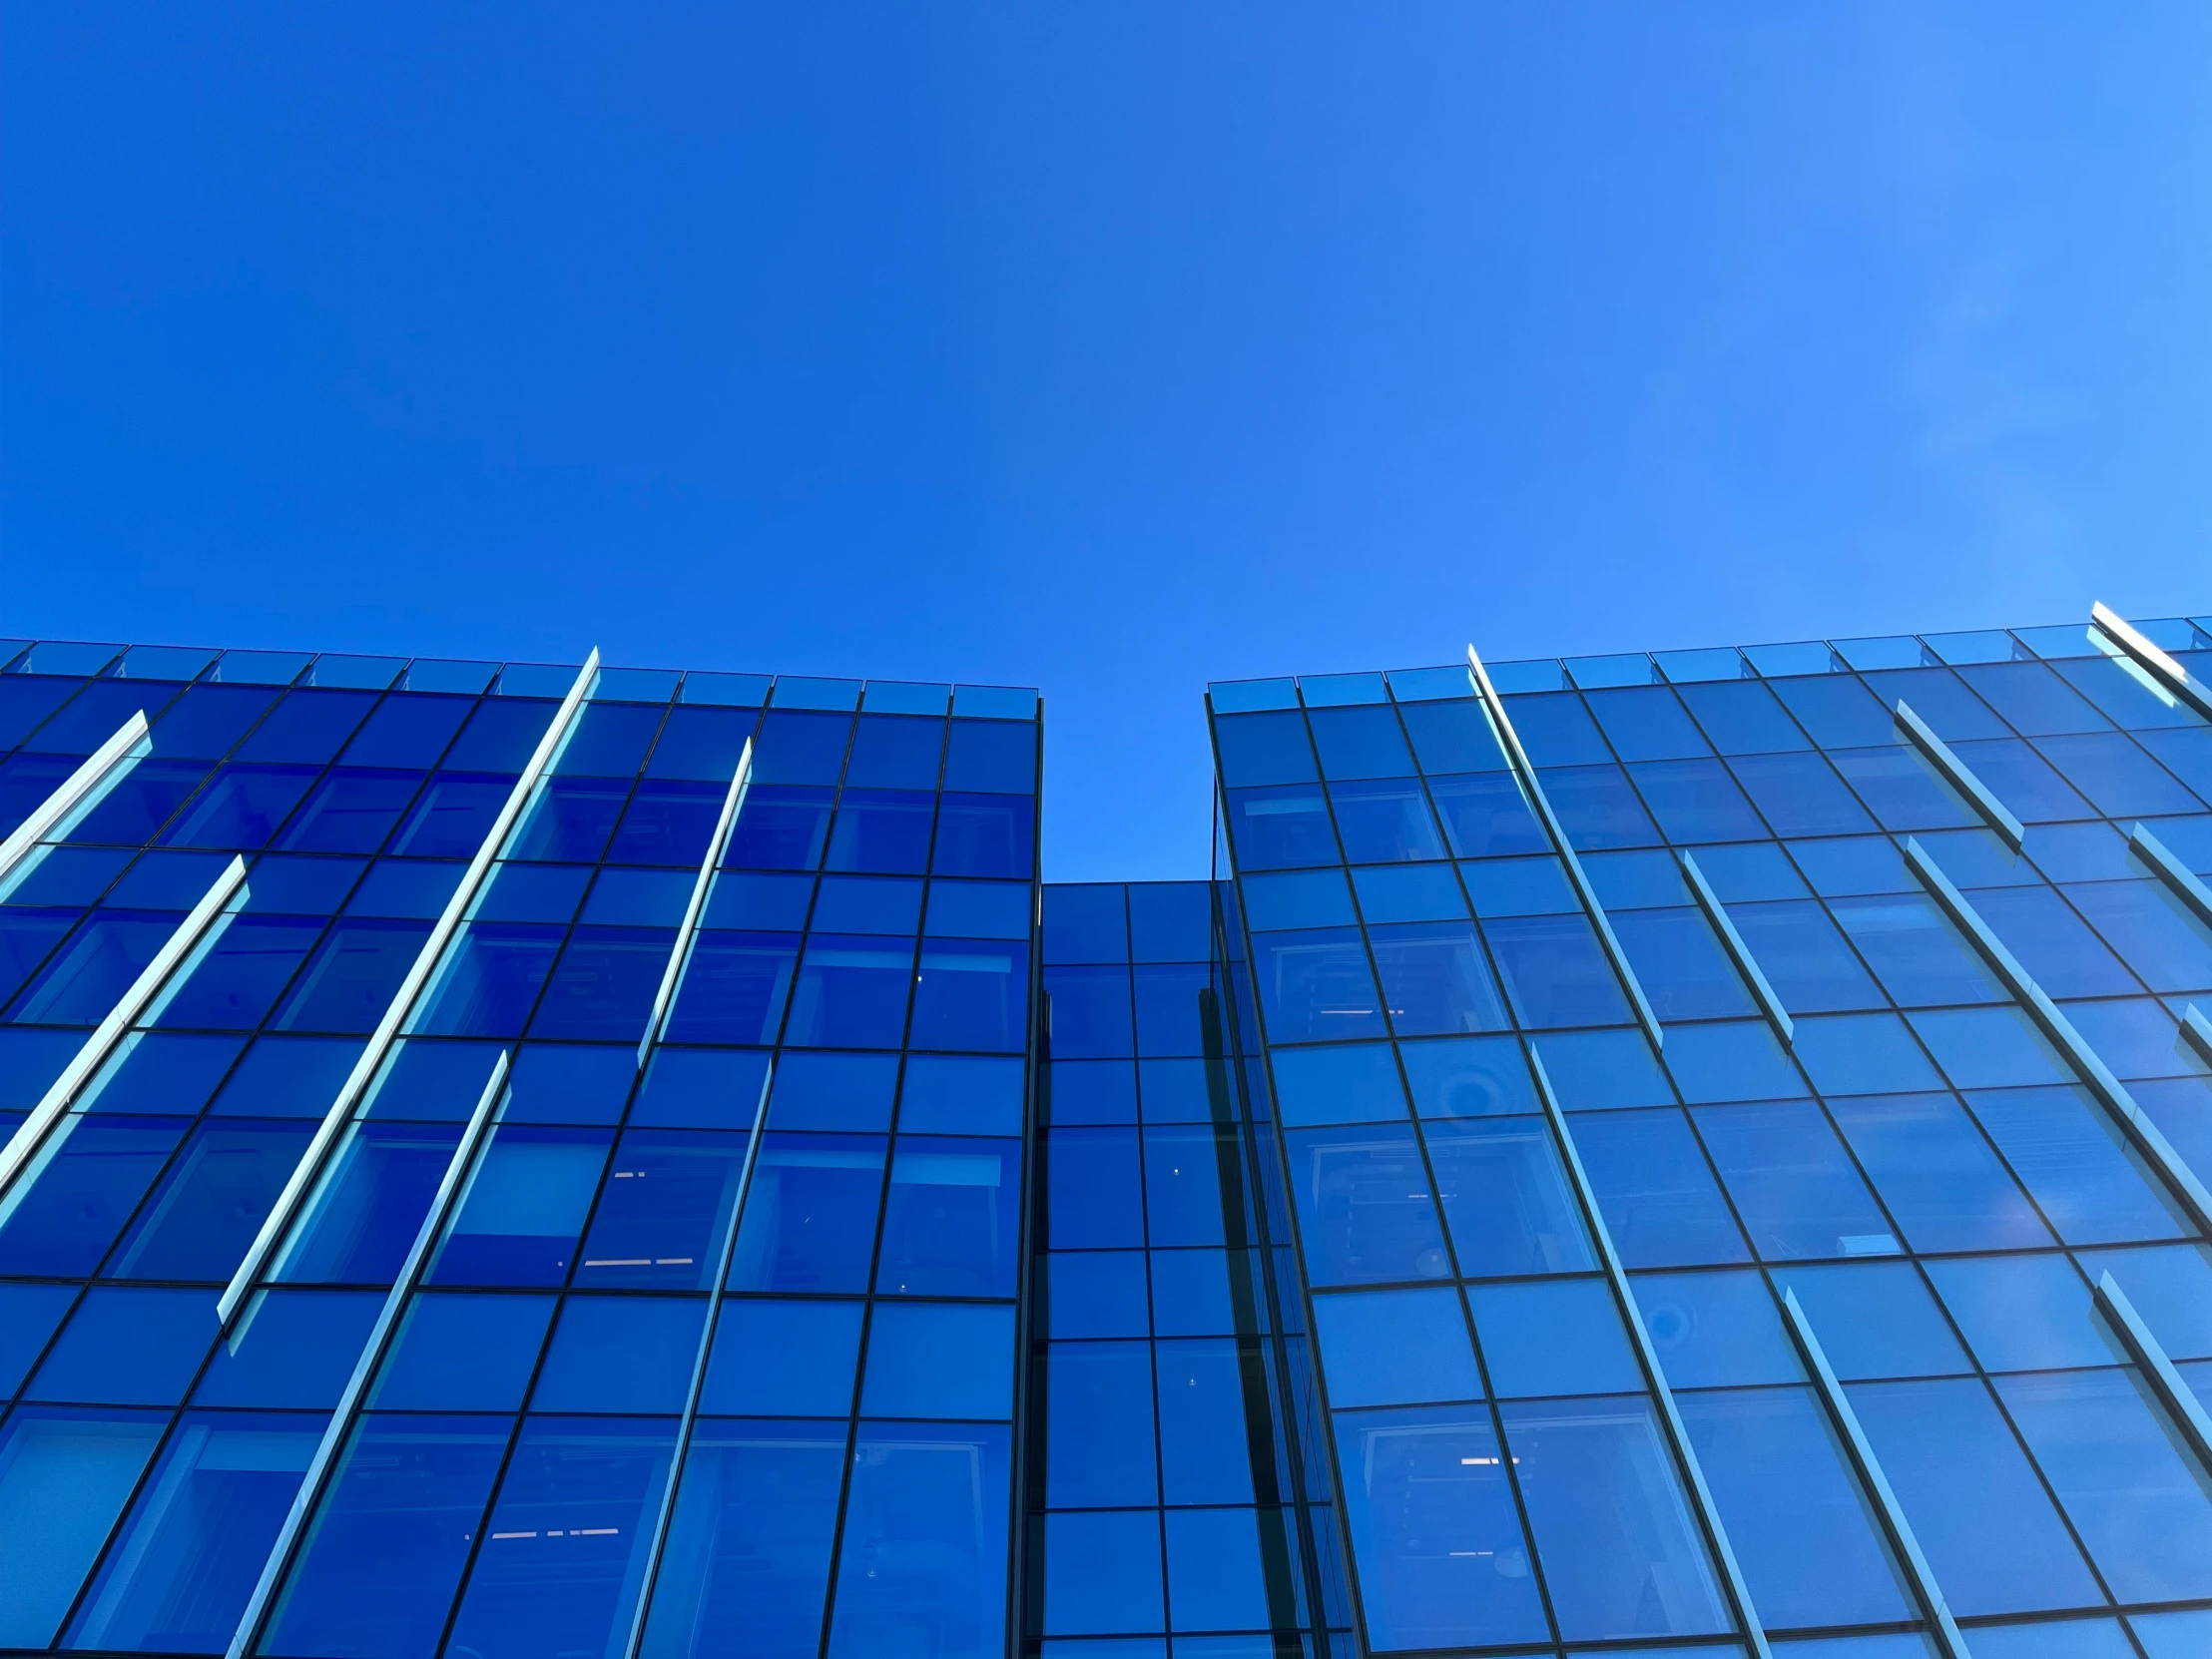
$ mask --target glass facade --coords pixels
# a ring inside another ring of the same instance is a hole
[[[1021,689],[0,641],[0,1650],[383,1659],[1026,1654],[1055,1659],[1348,1659],[1354,1655],[2200,1656],[2212,1643],[2212,619],[2128,623],[2101,611],[2086,625],[1216,684],[1206,700],[1219,786],[1212,880],[1045,885],[1038,874],[1041,703]]]

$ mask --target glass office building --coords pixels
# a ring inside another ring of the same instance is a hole
[[[2212,1655],[2212,618],[2125,621],[2101,609],[2069,626],[1215,684],[1204,703],[1219,779],[1212,880],[1045,885],[1037,864],[1042,709],[1034,691],[622,669],[0,641],[0,1652],[220,1654],[294,1659],[1347,1658],[1367,1654],[1714,1659]]]

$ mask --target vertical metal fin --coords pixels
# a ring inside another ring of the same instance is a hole
[[[509,1066],[509,1050],[500,1050],[484,1090],[456,1146],[428,1210],[319,1440],[228,1648],[226,1659],[242,1659],[259,1637],[276,1591],[292,1559],[307,1520],[327,1483],[333,1464],[433,1247],[442,1232],[479,1151],[504,1088]]]
[[[621,1659],[637,1659],[645,1634],[653,1594],[657,1588],[663,1554],[688,1451],[694,1437],[708,1368],[744,1212],[757,1161],[775,1070],[773,1058],[762,1085],[725,1237],[721,1245],[711,1285],[706,1319],[694,1360],[679,1430],[656,1510],[646,1565]]]
[[[2182,1034],[2198,1051],[2207,1062],[2212,1062],[2212,1022],[2193,1003],[2185,1007],[2183,1018]]]
[[[1894,707],[1895,722],[1908,736],[1916,747],[1947,782],[1966,798],[1991,829],[1997,831],[2016,852],[2024,843],[2024,829],[2019,821],[1902,698]]]
[[[1695,896],[1760,1005],[1786,1045],[1794,1042],[1794,1022],[1692,854],[1686,849],[1680,855],[1683,868]]]
[[[1663,1030],[1574,850],[1544,793],[1534,769],[1472,644],[1466,649],[1469,668],[1476,692],[1494,725],[1509,762],[1566,868],[1586,914],[1599,936],[1601,945],[1630,998],[1641,1025],[1655,1048],[1664,1046]]]
[[[2201,921],[2212,927],[2212,890],[2170,851],[2146,825],[2138,822],[2133,827],[2130,836],[2130,847]]]
[[[174,975],[183,967],[220,917],[244,890],[247,864],[241,855],[235,857],[142,971],[0,1151],[0,1197],[4,1197],[58,1121]]]
[[[681,982],[707,896],[725,851],[749,784],[754,740],[747,738],[723,804],[713,835],[701,863],[673,949],[658,990],[637,1054],[641,1069],[660,1034]]]
[[[1569,1127],[1555,1095],[1540,1057],[1531,1050],[1529,1058],[1543,1110],[1558,1142],[1585,1217],[1666,1429],[1744,1633],[1758,1659],[1771,1659],[1771,1650],[1745,1580],[1662,1368],[1621,1259],[1617,1253]]]
[[[2158,679],[2174,697],[2208,720],[2212,720],[2212,689],[2195,680],[2179,662],[2152,642],[2131,624],[2098,601],[2092,605],[2091,621],[2131,658]]]
[[[2206,1472],[2212,1474],[2212,1418],[2108,1270],[2101,1275],[2095,1291],[2097,1306]]]
[[[122,762],[143,759],[151,750],[148,720],[140,710],[76,769],[29,817],[0,842],[0,881],[5,881],[33,848],[83,810],[89,810],[105,792],[103,787],[122,776]]]
[[[1785,1323],[1830,1420],[1875,1505],[1889,1539],[1946,1659],[1970,1658],[1936,1579],[1876,1454],[1794,1291],[1784,1291]]]
[[[2212,1194],[2133,1100],[2130,1094],[1915,837],[1907,839],[1906,859],[1952,921],[1960,927],[2047,1038],[2058,1047],[2142,1155],[2181,1202],[2198,1228],[2212,1233]]]
[[[297,1219],[302,1200],[319,1173],[355,1105],[379,1070],[412,1006],[432,976],[510,832],[532,801],[545,774],[570,735],[578,713],[598,675],[599,655],[595,648],[584,665],[397,991],[391,999],[363,1051],[301,1155],[291,1175],[218,1303],[218,1321],[228,1328],[266,1265]]]

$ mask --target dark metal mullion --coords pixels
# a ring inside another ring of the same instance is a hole
[[[774,1075],[772,1067],[757,1101],[754,1124],[733,1196],[730,1218],[708,1289],[708,1307],[661,1495],[656,1507],[652,1531],[623,1653],[634,1658],[642,1647],[663,1558],[695,1434],[712,1354],[719,1339],[719,1320],[767,1115],[768,1099]]]
[[[1558,1136],[1578,1205],[1591,1232],[1620,1319],[1624,1322],[1644,1380],[1644,1396],[1657,1411],[1673,1462],[1710,1553],[1721,1591],[1746,1642],[1758,1659],[1769,1659],[1767,1636],[1713,1495],[1659,1360],[1625,1268],[1614,1245],[1558,1101],[1539,1060],[1534,1069],[1538,1095],[1553,1132]]]
[[[1503,756],[1563,867],[1586,922],[1590,925],[1636,1020],[1656,1051],[1664,1046],[1663,1028],[1580,860],[1579,854],[1549,802],[1534,763],[1514,730],[1503,698],[1490,682],[1486,671],[1470,643],[1466,654],[1477,697]]]
[[[1279,1454],[1283,1412],[1278,1397],[1279,1381],[1268,1364],[1274,1353],[1272,1323],[1266,1327],[1252,1281],[1256,1241],[1265,1231],[1256,1227],[1244,1161],[1245,1153],[1222,1071],[1224,1049],[1218,995],[1211,982],[1199,994],[1200,1030],[1213,1131],[1215,1163],[1226,1236],[1236,1233],[1225,1266],[1229,1274],[1233,1325],[1250,1329],[1239,1333],[1239,1368],[1256,1504],[1265,1488],[1279,1527],[1291,1493],[1301,1490],[1290,1476],[1291,1457]],[[1284,1549],[1271,1549],[1262,1539],[1263,1571],[1269,1582],[1269,1629],[1281,1628],[1280,1615],[1298,1619],[1298,1600],[1295,1584],[1275,1582],[1288,1576],[1290,1564]],[[1250,1366],[1243,1344],[1250,1340]]]
[[[1160,1629],[1164,1640],[1174,1624],[1169,1551],[1165,1534],[1166,1474],[1162,1427],[1164,1418],[1159,1381],[1160,1343],[1153,1312],[1153,1270],[1156,1251],[1152,1236],[1148,1123],[1142,1096],[1141,1045],[1137,1032],[1134,941],[1130,918],[1128,883],[1118,883],[1123,913],[1124,958],[1121,964],[1129,997],[1132,1093],[1139,1114],[1134,1129],[1138,1159],[1138,1194],[1147,1290],[1146,1340],[1147,1382],[1152,1397],[1153,1445],[1155,1496],[1151,1509],[1160,1568]]]
[[[874,1290],[896,1141],[891,1133],[883,1137],[885,1153],[868,1262],[868,1274],[862,1294],[863,1325],[857,1348],[844,1454],[823,1594],[818,1654],[827,1659],[841,1575],[841,1555],[849,1511],[861,1402],[878,1299]],[[793,997],[788,997],[779,1028],[777,1058],[781,1058],[808,940],[813,936],[813,916],[825,875],[829,843],[827,837],[809,909],[807,934],[802,939],[800,961],[794,965]],[[938,786],[933,804],[929,855],[924,861],[925,869],[933,858],[937,821],[941,818],[943,770],[949,751],[950,716],[947,712],[945,747],[940,754]],[[846,755],[839,768],[839,780],[829,833],[834,833],[834,815],[842,812],[842,775],[856,739],[859,707],[856,701],[847,738]],[[910,1023],[913,998],[912,971],[918,959],[919,933],[917,929],[910,959],[904,1031]],[[1014,1449],[1009,1444],[1009,1481],[1012,1485]],[[903,1047],[898,1056],[899,1075],[903,1078]]]
[[[1950,1373],[1929,1380],[1951,1381],[1963,1377],[1979,1384],[1996,1409],[2028,1467],[2110,1607],[2119,1604],[2054,1487],[2033,1454],[1991,1379],[1957,1321],[1929,1276],[1925,1259],[1915,1255],[1905,1258],[1970,1370]],[[1775,1287],[1771,1269],[1767,1276],[1777,1315],[1789,1329],[1784,1307],[1785,1288]],[[1854,1381],[1877,1384],[1909,1379],[1865,1378]],[[1993,1252],[1989,1256],[2029,1254]],[[1840,1383],[1848,1398],[1849,1382]]]
[[[372,1388],[439,1239],[459,1206],[489,1144],[497,1109],[509,1086],[509,1052],[502,1049],[476,1112],[457,1140],[446,1175],[417,1228],[416,1242],[386,1293],[385,1305],[325,1429],[329,1453],[318,1471],[311,1463],[293,1500],[298,1523],[281,1528],[265,1563],[266,1598],[258,1584],[228,1647],[233,1655],[251,1655],[267,1638],[273,1618],[294,1573],[317,1511],[327,1502],[348,1451],[357,1443]],[[483,1521],[502,1483],[522,1415],[518,1409],[510,1426],[507,1449],[488,1491],[462,1572],[456,1577],[446,1629],[466,1583],[485,1530]],[[538,1365],[550,1343],[551,1327],[541,1346]],[[254,1296],[265,1297],[271,1292],[264,1286]]]
[[[638,771],[631,776],[628,793],[608,831],[607,838],[590,864],[592,878],[564,929],[545,976],[522,1022],[521,1029],[511,1038],[490,1039],[520,1044],[525,1041],[531,1024],[549,994],[567,949],[582,924],[581,916],[600,875],[608,867],[606,857],[636,797],[642,778],[646,758],[641,758]],[[540,861],[496,857],[485,876],[485,891],[496,879],[501,865],[508,862],[535,863]],[[556,762],[545,770],[542,801],[554,795],[553,785],[557,782]],[[578,730],[590,712],[591,700],[587,699],[575,719]],[[519,832],[527,824],[532,813],[527,810],[518,820],[515,829]],[[455,935],[462,938],[475,923],[464,920],[464,927]],[[657,728],[653,742],[657,743],[662,728]],[[663,710],[663,728],[669,711]],[[648,744],[647,757],[654,745]]]
[[[1212,1063],[1221,1072],[1224,1101],[1235,1114],[1235,1125],[1243,1158],[1243,1182],[1253,1228],[1247,1271],[1256,1275],[1268,1322],[1264,1335],[1275,1360],[1276,1406],[1294,1514],[1289,1520],[1303,1569],[1305,1617],[1317,1642],[1325,1642],[1329,1625],[1321,1580],[1318,1547],[1313,1536],[1311,1501],[1279,1286],[1276,1279],[1276,1251],[1259,1160],[1263,1155],[1251,1109],[1244,1051],[1236,1023],[1234,973],[1217,879],[1207,882],[1211,946],[1218,968],[1221,988],[1215,1000],[1213,1034],[1220,1048]],[[1237,1075],[1232,1079],[1226,1074],[1233,1063]]]
[[[489,1516],[501,1495],[523,1427],[531,1414],[535,1391],[548,1357],[575,1292],[574,1279],[581,1262],[582,1246],[605,1193],[614,1156],[620,1145],[621,1137],[641,1086],[644,1072],[642,1066],[635,1071],[621,1118],[614,1127],[593,1199],[578,1235],[574,1256],[562,1285],[551,1289],[556,1305],[519,1403],[511,1418],[507,1443],[479,1514],[479,1519],[449,1603],[447,1613],[431,1652],[441,1654],[449,1641],[461,1607],[472,1582],[474,1569],[484,1541]],[[522,1023],[525,1033],[559,963],[560,951],[556,953],[546,981],[533,1001],[531,1013]],[[550,795],[560,755],[556,751],[539,778],[545,795]],[[588,714],[592,699],[587,695],[577,710],[571,732],[563,743],[570,742]],[[518,833],[543,795],[526,805],[509,831],[509,838]],[[634,797],[645,761],[641,758],[638,771],[632,775],[630,796],[625,799],[624,812]],[[484,874],[486,884],[495,879],[499,862],[506,861],[496,855]],[[482,1158],[496,1134],[496,1126],[487,1126],[490,1130],[477,1157]],[[577,923],[573,916],[563,932],[562,952]],[[706,1316],[711,1335],[716,1310],[710,1300]],[[614,828],[610,829],[607,845],[611,845],[614,834],[619,832],[621,819],[618,814]],[[604,867],[604,845],[601,859],[593,864],[595,883],[597,870]],[[519,1047],[524,1038],[519,1035],[507,1040]],[[467,924],[464,920],[463,929],[456,929],[455,938],[461,937]],[[580,917],[584,900],[580,900],[577,913]],[[664,709],[663,722],[664,728],[669,714]],[[356,1418],[368,1414],[364,1409]]]
[[[1359,1569],[1345,1522],[1344,1483],[1339,1466],[1325,1379],[1319,1360],[1318,1325],[1295,1191],[1285,1191],[1286,1220],[1290,1233],[1289,1243],[1297,1266],[1298,1290],[1302,1305],[1304,1335],[1312,1358],[1310,1372],[1316,1406],[1320,1413],[1324,1455],[1331,1460],[1332,1487],[1339,1499],[1332,1505],[1343,1560],[1347,1563],[1345,1588],[1356,1625],[1363,1631],[1366,1623]],[[1267,1040],[1265,1014],[1256,982],[1254,986],[1254,1018],[1259,1027],[1262,1063],[1267,1072],[1271,1096],[1280,1101],[1280,1092],[1274,1085],[1272,1052]],[[1217,809],[1226,823],[1226,787],[1218,783],[1222,775],[1213,707],[1210,692],[1206,701],[1209,743],[1214,750]],[[1278,1165],[1285,1173],[1286,1184],[1294,1180],[1284,1125],[1279,1108],[1270,1114]],[[1251,943],[1251,929],[1241,895],[1241,874],[1233,868],[1230,879],[1240,882],[1239,925],[1248,962],[1257,962]],[[1318,786],[1335,834],[1334,815],[1325,784]],[[1336,868],[1346,870],[1340,842]],[[1328,1627],[1325,1620],[1316,1637],[1325,1641]],[[1381,1006],[1380,981],[1375,988]]]
[[[1487,1413],[1499,1446],[1506,1451],[1504,1464],[1509,1490],[1528,1553],[1532,1577],[1554,1642],[1565,1640],[1518,1474],[1517,1462],[1510,1454],[1500,1403],[1492,1386],[1482,1342],[1474,1324],[1466,1277],[1458,1261],[1455,1242],[1427,1145],[1426,1124],[1419,1112],[1397,1041],[1391,1042],[1392,1058],[1415,1130],[1415,1136],[1429,1180],[1431,1196],[1452,1266],[1454,1288],[1484,1390],[1483,1410]],[[1476,948],[1499,993],[1511,1028],[1505,1035],[1512,1042],[1524,1068],[1529,1068],[1533,1034],[1527,1027],[1478,915],[1458,860],[1452,860],[1451,871],[1471,919]],[[1543,1128],[1556,1156],[1568,1155],[1548,1122]],[[1530,1280],[1550,1279],[1553,1275],[1529,1275]],[[1508,756],[1507,776],[1516,777]],[[1333,1423],[1330,1454],[1335,1455]],[[1318,1330],[1315,1339],[1318,1354]]]
[[[1328,1402],[1328,1387],[1323,1364],[1315,1295],[1307,1260],[1294,1191],[1286,1193],[1286,1208],[1305,1306],[1305,1333],[1313,1356],[1312,1376],[1326,1443],[1325,1453],[1333,1463],[1333,1488],[1339,1500],[1334,1504],[1344,1560],[1348,1563],[1347,1589],[1358,1625],[1364,1633],[1366,1623],[1358,1557],[1351,1545],[1345,1504],[1346,1483],[1337,1450],[1334,1413]],[[1459,1300],[1463,1325],[1479,1366],[1481,1348],[1473,1333],[1471,1316],[1458,1271],[1456,1254],[1442,1210],[1424,1139],[1416,1129],[1413,1139],[1427,1185],[1429,1198],[1452,1271],[1453,1288]],[[1518,1519],[1528,1548],[1533,1575],[1553,1641],[1562,1640],[1542,1568],[1516,1484],[1513,1488]],[[1280,1101],[1280,1091],[1274,1086],[1272,1045],[1267,1038],[1265,1010],[1255,985],[1255,1017],[1259,1024],[1271,1092]],[[1279,1109],[1272,1115],[1280,1160],[1288,1182],[1296,1179],[1289,1153],[1287,1133]],[[1363,920],[1360,924],[1363,955],[1368,961],[1379,1008],[1384,1013],[1385,1031],[1389,1030],[1386,1002],[1382,994],[1380,975],[1376,971]],[[1243,929],[1248,960],[1258,960],[1251,946],[1251,930],[1243,903],[1239,903],[1239,922]],[[1330,815],[1332,830],[1336,834],[1334,806],[1324,782],[1321,791],[1326,812]],[[1350,866],[1345,863],[1340,835],[1338,869],[1345,874],[1347,890],[1351,889]],[[1493,1426],[1501,1445],[1505,1444],[1493,1401],[1489,1402]],[[1317,776],[1323,776],[1317,751],[1315,755]],[[1355,916],[1360,916],[1357,899],[1353,898]],[[1393,1063],[1398,1060],[1392,1043]],[[1309,743],[1312,747],[1311,729],[1308,724]],[[1304,709],[1299,710],[1304,725]]]
[[[1029,1553],[1027,1541],[1029,1458],[1042,1455],[1041,1444],[1032,1446],[1031,1435],[1041,1429],[1048,1407],[1031,1399],[1036,1381],[1034,1321],[1039,1237],[1042,1206],[1040,1102],[1044,1099],[1047,1019],[1043,983],[1041,803],[1043,775],[1042,697],[1035,708],[1035,790],[1032,795],[1029,926],[1023,1060],[1022,1162],[1017,1217],[1013,1414],[1009,1432],[1006,1592],[1002,1627],[1007,1652],[1015,1652],[1026,1640]],[[923,937],[936,876],[931,871],[924,889]],[[948,713],[944,754],[948,763],[951,728]]]
[[[648,1064],[640,1063],[633,1068],[632,1076],[623,1105],[611,1129],[612,1137],[609,1142],[607,1157],[603,1162],[601,1177],[595,1188],[576,1237],[575,1257],[560,1285],[553,1288],[558,1294],[577,1289],[576,1276],[582,1264],[581,1249],[591,1230],[608,1189],[609,1172],[614,1156],[620,1149],[622,1138],[631,1126],[629,1121],[649,1070]],[[656,1038],[652,1046],[656,1054],[664,1044]],[[795,952],[793,976],[796,982],[798,957]],[[772,1046],[770,1066],[773,1074],[775,1050]],[[594,865],[594,884],[597,878],[596,871],[606,866]],[[756,714],[756,736],[760,728],[760,717]],[[588,901],[588,891],[586,898],[579,902],[578,915],[583,903]],[[785,1011],[788,1015],[789,996],[787,992]],[[672,996],[669,1013],[673,1012],[674,1000]],[[520,1044],[522,1038],[511,1039]],[[567,945],[564,935],[563,950]],[[572,919],[571,929],[576,925]],[[736,828],[733,821],[733,835]]]

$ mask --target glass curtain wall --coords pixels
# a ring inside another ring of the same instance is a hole
[[[1313,1652],[1315,1573],[1297,1505],[1304,1492],[1291,1439],[1281,1328],[1265,1260],[1267,1231],[1247,1154],[1247,1122],[1223,1019],[1209,882],[1048,885],[1042,934],[1050,1025],[1031,1360],[1032,1423],[1026,1457],[1028,1650],[1061,1659],[1262,1659]]]
[[[549,722],[551,700],[329,689],[319,660],[290,692],[270,688],[226,740],[164,738],[7,897],[52,936],[8,1009],[13,1105],[34,1099],[147,955],[75,943],[112,914],[169,930],[185,902],[133,886],[189,848],[256,853],[241,911],[89,1094],[80,1126],[14,1184],[0,1238],[0,1381],[19,1400],[0,1427],[0,1641],[19,1647],[215,1653],[228,1646],[318,1444],[333,1453],[259,1629],[261,1653],[708,1652],[743,1630],[749,1652],[1003,1651],[1035,897],[1036,696],[1004,691],[605,671],[240,1318],[222,1334],[214,1305]],[[56,699],[35,675],[0,677],[0,707],[55,703],[0,771],[20,818],[104,732],[116,683],[92,677]],[[243,829],[198,805],[207,792],[275,755],[290,794]],[[148,826],[105,821],[184,761],[202,777]],[[388,1300],[396,1317],[348,1422],[328,1423]],[[239,706],[222,661],[191,688],[159,687],[177,710]],[[74,752],[40,740],[93,693],[109,694]],[[511,1061],[487,1134],[455,1156],[500,1055]],[[575,671],[506,670],[498,689],[564,692]],[[107,881],[54,884],[93,853],[109,853]],[[712,854],[749,738],[750,782]],[[403,688],[454,669],[414,664]]]
[[[1367,1641],[1378,1651],[1727,1636],[1731,1622],[1708,1545],[1608,1283],[1531,1061],[1543,1067],[1762,1624],[1795,1637],[1865,1633],[1862,1652],[1928,1652],[1918,1602],[1782,1325],[1780,1297],[1795,1291],[1947,1601],[1977,1653],[2176,1652],[2158,1608],[2212,1597],[2212,1495],[2174,1420],[2091,1304],[2094,1283],[2111,1273],[2191,1387],[2212,1396],[2212,1273],[2197,1216],[1907,859],[1914,838],[2185,1158],[2212,1171],[2212,1065],[2181,1031],[2190,998],[2212,1001],[2212,929],[2127,839],[2139,822],[2199,873],[2212,868],[2212,729],[2092,630],[2076,629],[1499,667],[1500,699],[1602,909],[1587,907],[1462,668],[1216,686],[1211,705],[1221,784],[1325,1380]],[[1903,699],[2027,830],[2019,851],[1903,727]],[[1771,1022],[1684,871],[1688,855],[1791,1019]],[[1598,928],[1607,922],[1664,1032],[1656,1049]],[[2165,643],[2199,653],[2212,639],[2177,624]],[[2111,1611],[2143,1609],[2127,1637]]]

